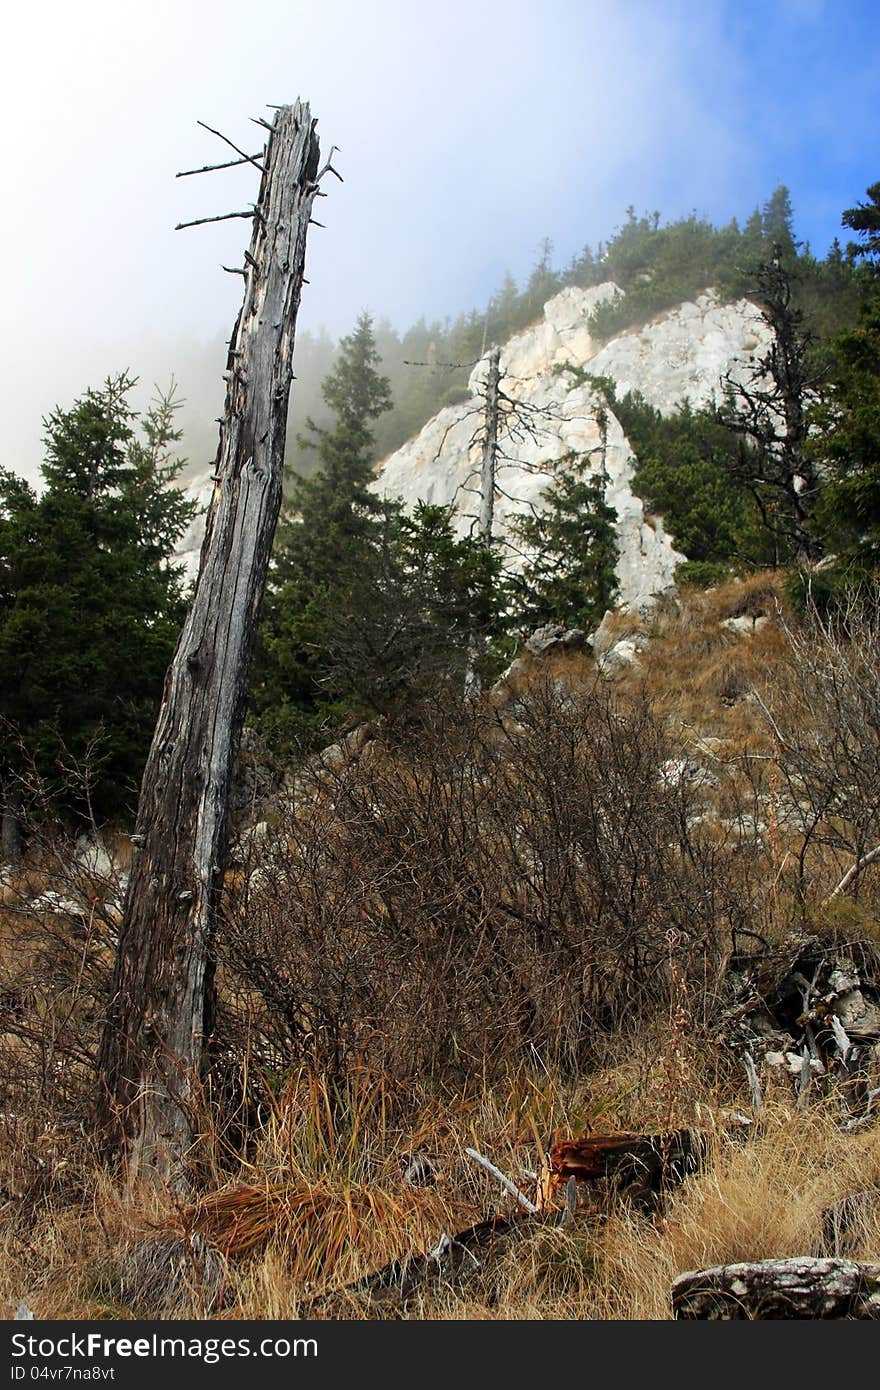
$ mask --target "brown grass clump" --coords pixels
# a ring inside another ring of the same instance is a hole
[[[680,1195],[672,1200],[666,1219],[651,1224],[636,1214],[624,1212],[610,1217],[602,1237],[601,1281],[604,1316],[616,1318],[670,1318],[669,1289],[674,1278],[684,1271],[720,1264],[821,1252],[824,1211],[848,1193],[876,1185],[880,1174],[880,1148],[874,1135],[842,1136],[828,1112],[795,1113],[787,1107],[767,1116],[755,1141],[721,1151],[713,1168],[687,1182]],[[880,1226],[876,1206],[874,1217],[863,1221],[860,1239],[852,1253],[858,1259],[875,1262],[880,1256]]]

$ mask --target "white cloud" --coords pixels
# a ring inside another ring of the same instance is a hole
[[[112,370],[161,371],[163,351],[189,391],[181,344],[229,331],[241,286],[218,269],[239,257],[246,232],[239,221],[174,234],[175,222],[243,206],[255,195],[248,169],[176,181],[174,171],[222,158],[223,147],[195,125],[198,117],[259,148],[261,133],[246,119],[299,94],[311,102],[323,143],[337,142],[346,184],[333,186],[321,213],[328,230],[312,232],[302,322],[345,332],[365,305],[403,325],[423,312],[432,317],[466,308],[488,296],[503,265],[525,274],[540,238],[550,234],[561,257],[608,234],[629,201],[673,215],[695,208],[725,218],[767,194],[741,49],[728,42],[723,5],[651,0],[467,0],[429,6],[421,0],[254,0],[246,7],[228,0],[156,0],[148,6],[106,0],[54,3],[11,11],[5,20],[8,67],[0,116],[7,195],[0,260],[7,270],[1,373],[8,390],[6,462],[33,470],[39,455],[39,415]]]

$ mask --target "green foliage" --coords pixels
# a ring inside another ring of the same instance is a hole
[[[840,567],[859,575],[880,565],[880,263],[880,182],[867,189],[869,201],[845,212],[842,221],[858,232],[863,241],[850,247],[851,257],[864,259],[865,292],[857,327],[840,334],[833,340],[831,366],[823,394],[811,413],[813,432],[810,451],[828,475],[819,509],[819,522],[829,547],[838,552]]]
[[[763,240],[766,247],[778,247],[784,263],[789,264],[796,258],[797,250],[793,229],[793,213],[789,190],[783,185],[779,185],[764,205],[761,219]]]
[[[320,745],[359,718],[400,709],[430,679],[464,670],[471,637],[492,632],[503,591],[498,557],[481,546],[455,538],[448,509],[423,506],[410,518],[394,503],[383,501],[370,490],[375,449],[373,424],[390,406],[389,380],[378,371],[379,357],[369,317],[362,315],[353,334],[342,341],[336,366],[325,382],[324,394],[336,422],[332,428],[311,426],[320,467],[310,479],[298,478],[276,544],[264,608],[252,693],[252,708],[265,739],[283,753]]]
[[[857,232],[861,238],[860,242],[850,243],[848,250],[852,258],[869,258],[873,261],[880,256],[880,182],[876,182],[867,188],[868,203],[858,203],[854,208],[845,210],[842,216],[842,224]]]
[[[336,593],[333,612],[328,614],[327,641],[322,655],[324,687],[355,717],[377,714],[392,716],[404,715],[416,700],[438,683],[460,689],[471,670],[484,680],[493,672],[486,641],[498,633],[505,596],[499,553],[469,538],[455,538],[451,508],[419,504],[412,518],[396,508],[387,507],[381,533],[375,537],[358,572],[343,594]]]
[[[183,465],[171,459],[171,449],[181,436],[174,426],[173,390],[149,409],[136,433],[137,416],[127,402],[134,380],[124,373],[83,396],[68,410],[57,409],[46,421],[45,490],[39,498],[24,481],[5,471],[0,472],[0,665],[4,671],[0,711],[6,732],[0,757],[0,778],[31,764],[41,776],[62,786],[64,767],[91,761],[92,810],[101,817],[117,814],[130,804],[150,741],[163,680],[185,610],[181,575],[169,561],[194,509],[170,483]]]
[[[511,532],[526,557],[521,578],[517,583],[514,604],[517,623],[524,628],[554,623],[591,629],[597,626],[617,595],[615,568],[617,557],[614,512],[605,501],[604,480],[590,475],[591,459],[570,452],[557,465],[553,480],[545,492],[542,511],[521,516],[511,522]]]
[[[735,221],[720,229],[694,214],[661,227],[658,213],[638,218],[632,206],[627,212],[627,220],[610,241],[604,259],[604,278],[612,280],[624,290],[626,296],[598,307],[591,323],[596,334],[606,337],[694,296],[712,285],[732,297],[741,291],[743,264],[749,260],[753,229],[742,235]]]
[[[627,209],[627,220],[608,243],[602,264],[602,278],[615,281],[625,292],[625,296],[597,308],[591,324],[598,336],[607,337],[713,287],[726,300],[757,295],[755,278],[761,264],[770,258],[774,245],[780,245],[783,263],[789,270],[797,269],[794,306],[808,315],[816,333],[826,337],[852,322],[856,311],[858,275],[850,261],[843,258],[837,245],[832,247],[825,261],[816,260],[795,241],[789,191],[780,185],[761,210],[757,208],[741,230],[735,219],[720,229],[695,214],[661,226],[658,213],[637,217],[634,208]]]
[[[767,545],[760,533],[758,512],[747,488],[730,475],[728,465],[736,453],[737,443],[712,410],[694,411],[687,406],[675,415],[663,416],[637,393],[629,393],[618,401],[609,382],[604,383],[609,402],[638,458],[632,485],[650,512],[660,512],[678,550],[687,556],[687,563],[680,565],[675,578],[681,583],[717,582],[736,569],[766,562],[769,557]]]

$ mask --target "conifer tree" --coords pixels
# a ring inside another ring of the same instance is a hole
[[[342,342],[336,369],[326,381],[324,393],[336,416],[333,428],[311,430],[320,465],[313,478],[296,480],[287,517],[279,531],[263,612],[260,645],[252,689],[252,709],[266,742],[281,754],[327,744],[346,723],[403,707],[433,679],[454,677],[465,664],[469,638],[473,633],[495,634],[503,602],[499,556],[474,542],[456,538],[449,509],[422,505],[409,517],[398,503],[380,498],[369,486],[373,478],[373,422],[391,405],[387,379],[381,374],[369,317],[362,315],[353,334]]]
[[[815,436],[812,447],[821,467],[827,471],[828,481],[822,498],[821,517],[829,546],[839,553],[842,564],[854,566],[856,573],[880,567],[880,182],[867,188],[868,201],[843,212],[842,223],[857,232],[861,240],[848,246],[851,259],[864,261],[865,289],[858,326],[837,336],[833,343],[832,371],[822,399],[812,415]]]
[[[325,378],[321,392],[334,417],[332,426],[320,427],[308,420],[309,436],[300,439],[300,446],[317,451],[318,469],[312,478],[297,478],[277,536],[263,612],[252,689],[252,703],[262,729],[274,744],[286,745],[311,739],[340,716],[337,703],[326,688],[326,655],[332,627],[344,597],[361,574],[371,543],[380,528],[383,504],[368,488],[374,472],[374,421],[392,406],[388,379],[381,374],[370,315],[362,313],[351,335],[342,339],[334,370]]]
[[[0,779],[7,782],[28,765],[60,787],[66,765],[91,760],[93,811],[103,816],[117,813],[131,803],[149,743],[162,683],[184,612],[183,580],[171,556],[195,509],[171,483],[183,465],[171,457],[181,433],[175,429],[173,390],[149,409],[136,431],[137,415],[127,401],[135,380],[123,373],[45,419],[44,492],[38,497],[26,482],[7,472],[0,473],[0,666],[5,674],[0,691],[0,716],[4,727]]]
[[[614,601],[617,592],[616,563],[615,513],[605,500],[603,478],[590,475],[590,458],[570,452],[558,463],[554,478],[544,495],[542,510],[516,518],[510,527],[525,557],[516,603],[517,621],[524,628],[557,622],[570,627],[595,628]]]

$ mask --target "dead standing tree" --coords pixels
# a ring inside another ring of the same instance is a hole
[[[321,178],[332,166],[319,170],[319,146],[307,103],[276,108],[265,151],[256,158],[232,147],[263,174],[258,199],[251,212],[226,215],[253,218],[253,231],[243,270],[246,291],[230,344],[226,376],[227,392],[211,501],[194,599],[167,676],[157,724],[142,783],[134,843],[135,851],[120,932],[112,996],[99,1059],[99,1115],[110,1149],[128,1148],[132,1175],[154,1182],[181,1183],[199,1131],[195,1107],[210,982],[213,924],[226,863],[229,797],[244,715],[253,642],[282,495],[283,460],[296,319],[302,286],[307,230]]]
[[[495,344],[489,353],[485,392],[485,417],[482,450],[480,498],[479,531],[481,543],[488,547],[492,545],[497,462],[500,379],[500,348]]]

